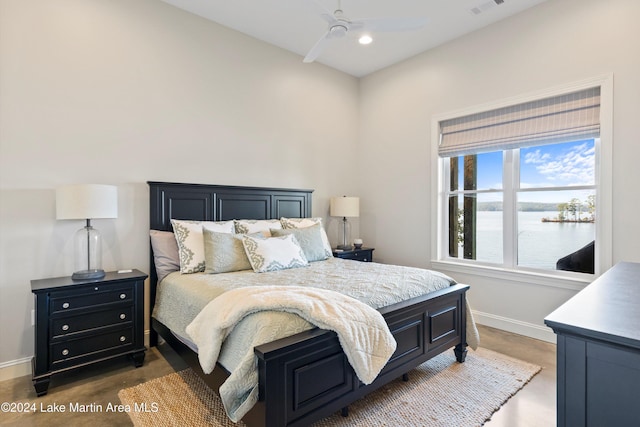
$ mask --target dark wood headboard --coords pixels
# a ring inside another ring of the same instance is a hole
[[[311,190],[250,187],[192,184],[157,182],[148,182],[150,189],[150,229],[172,231],[170,219],[179,219],[217,221],[237,219],[276,219],[282,217],[294,217],[299,218],[311,216]]]
[[[312,190],[213,185],[158,182],[148,182],[150,190],[150,230],[172,231],[171,219],[218,221],[237,219],[277,219],[282,217],[303,218],[312,216]],[[152,249],[151,251],[150,272],[150,302],[152,311],[155,300],[157,278]]]

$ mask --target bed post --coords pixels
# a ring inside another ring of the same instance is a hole
[[[461,323],[460,328],[461,333],[460,334],[461,342],[454,347],[454,351],[456,359],[459,363],[464,363],[467,353],[467,345],[468,347],[466,336],[467,325],[466,312],[466,292],[461,294],[460,295],[460,319]]]
[[[156,295],[157,287],[157,271],[156,271],[152,245],[150,243],[149,247],[150,255],[150,259],[149,286],[149,332],[149,347],[156,347],[158,343],[158,332],[153,328],[152,321],[152,316],[155,304]]]

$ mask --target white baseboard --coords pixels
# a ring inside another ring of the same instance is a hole
[[[556,336],[551,329],[547,327],[500,316],[488,313],[471,310],[476,323],[491,327],[526,336],[532,338],[556,344]]]
[[[31,361],[31,357],[21,359],[0,363],[0,381],[3,381],[15,378],[32,374]]]

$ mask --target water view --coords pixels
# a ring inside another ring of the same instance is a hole
[[[542,218],[554,218],[559,214],[556,212],[518,212],[518,239],[519,253],[518,266],[546,269],[555,269],[557,260],[583,247],[595,239],[595,224],[587,222],[542,222]],[[502,211],[478,211],[477,216],[477,241],[476,245],[477,260],[481,261],[501,264],[503,248],[502,235]]]

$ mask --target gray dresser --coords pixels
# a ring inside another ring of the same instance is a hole
[[[557,426],[640,426],[640,264],[620,262],[548,316],[544,321],[557,335]]]

